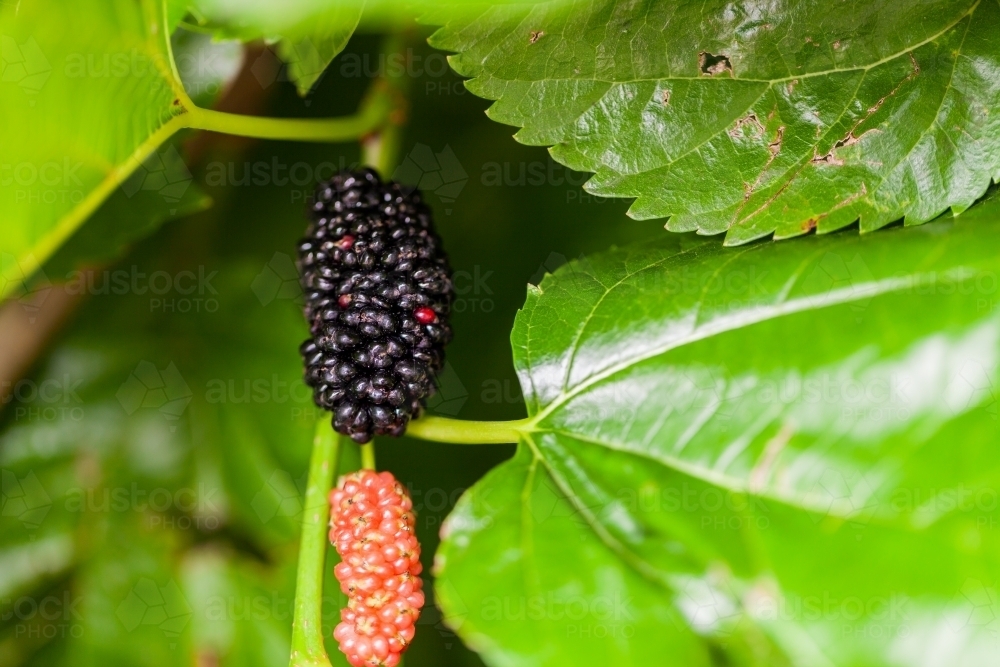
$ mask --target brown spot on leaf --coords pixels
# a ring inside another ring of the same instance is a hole
[[[871,107],[867,111],[867,115],[858,122],[852,130],[852,134],[857,127],[880,109],[887,99],[896,95],[902,86],[920,74],[920,68],[912,53],[909,54],[912,66],[912,71],[886,95],[881,98]]]
[[[545,35],[544,31],[539,30],[529,32],[529,44],[535,44],[539,39]]]
[[[815,230],[818,222],[817,218],[810,218],[801,224],[801,230],[804,232],[809,232]]]
[[[834,50],[838,50],[841,48],[841,44],[840,40],[835,40],[837,41],[833,42],[832,46]]]
[[[843,139],[837,141],[834,146],[834,149],[852,145],[856,144],[860,140],[852,134],[850,134]]]
[[[835,156],[832,151],[822,156],[815,154],[811,161],[814,164],[824,164],[836,166],[842,166],[846,163],[841,159]]]
[[[661,101],[664,106],[669,106],[671,95],[671,91],[668,89],[664,89],[661,93]]]
[[[856,144],[865,136],[880,131],[876,128],[865,131],[861,136],[856,136],[853,129],[843,138],[837,141],[831,149],[826,155],[822,156],[815,155],[811,161],[816,164],[824,163],[839,166],[843,165],[844,161],[833,154],[838,149]]]
[[[711,54],[706,51],[699,52],[699,68],[703,76],[712,76],[726,72],[732,76],[732,67],[728,57],[724,54],[718,55]]]
[[[780,126],[777,131],[775,140],[768,144],[768,148],[772,158],[777,155],[780,151],[783,139],[783,133],[785,129],[785,126]]]
[[[798,79],[793,79],[786,84],[786,89],[788,94],[792,93],[797,85],[798,85],[799,81]]]
[[[833,154],[833,149],[825,155],[817,155],[815,147],[813,150],[813,158],[809,161],[815,164],[830,164],[838,167],[843,166],[844,162],[840,158]]]
[[[751,127],[751,136],[756,139],[764,134],[764,127],[755,114],[751,112],[745,116],[738,119],[732,129],[727,133],[734,138],[739,138],[742,134],[741,129],[746,126]]]

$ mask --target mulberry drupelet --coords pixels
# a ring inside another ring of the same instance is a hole
[[[358,442],[367,442],[376,434],[402,435],[410,419],[419,416],[425,402],[435,391],[435,378],[444,364],[444,345],[452,338],[448,320],[453,297],[450,266],[433,227],[431,215],[417,190],[410,191],[393,182],[383,183],[374,171],[367,169],[356,172],[343,172],[318,186],[310,213],[311,223],[298,247],[300,276],[305,296],[305,313],[312,336],[300,347],[306,366],[306,383],[313,389],[315,404],[333,412],[334,429]]]

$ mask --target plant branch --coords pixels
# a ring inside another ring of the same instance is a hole
[[[322,605],[325,558],[328,538],[329,510],[328,493],[332,486],[338,461],[340,438],[333,430],[329,420],[321,416],[316,427],[306,489],[294,608],[293,631],[290,667],[331,667],[324,643],[322,623]]]
[[[336,142],[357,140],[369,135],[384,126],[400,105],[399,94],[382,79],[373,84],[356,114],[340,118],[324,119],[297,119],[273,118],[243,115],[185,105],[185,111],[172,117],[142,142],[128,158],[113,167],[106,176],[29,251],[18,258],[19,266],[26,276],[34,274],[82,225],[127,178],[155,151],[179,130],[188,128],[254,138],[322,142]],[[0,289],[0,302],[9,297],[19,283],[9,280]]]
[[[394,68],[388,68],[387,73],[383,74],[380,81],[386,88],[387,94],[393,97],[394,107],[383,125],[376,131],[361,140],[362,162],[375,168],[383,178],[390,179],[399,161],[400,145],[402,141],[402,129],[408,118],[408,95],[411,78],[405,75],[405,70],[396,72]],[[384,39],[381,50],[387,59],[394,54],[406,55],[405,48],[407,41],[403,35],[391,34]]]
[[[254,138],[318,142],[338,142],[358,139],[376,130],[384,124],[394,108],[393,97],[384,90],[384,86],[375,86],[356,114],[341,118],[317,119],[274,118],[242,115],[195,107],[188,110],[190,128]]]
[[[417,438],[455,444],[488,444],[517,443],[520,433],[530,430],[531,423],[529,419],[506,421],[469,421],[430,416],[426,416],[411,422],[405,434]]]

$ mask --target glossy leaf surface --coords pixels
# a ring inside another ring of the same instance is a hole
[[[969,620],[975,595],[987,597],[997,576],[995,559],[996,484],[1000,475],[996,394],[1000,320],[995,310],[1000,264],[992,239],[1000,229],[1000,202],[994,197],[960,218],[864,237],[846,233],[783,244],[763,243],[732,251],[713,241],[674,237],[600,254],[565,266],[530,289],[511,336],[515,361],[532,421],[513,459],[496,469],[465,496],[446,526],[437,590],[453,625],[493,665],[650,664],[718,664],[720,651],[734,664],[918,664],[934,646],[970,665],[989,664],[989,630]]]
[[[994,2],[943,0],[902,5],[888,0],[871,3],[780,2],[751,7],[722,2],[643,3],[579,1],[495,7],[472,18],[430,17],[445,26],[431,38],[434,46],[459,53],[450,60],[475,94],[497,101],[488,112],[497,121],[521,127],[515,138],[531,145],[551,145],[554,158],[576,170],[596,172],[585,188],[596,195],[636,198],[629,214],[640,219],[668,217],[671,231],[727,232],[726,243],[738,244],[774,233],[776,238],[836,230],[860,219],[861,231],[874,230],[903,217],[909,225],[926,222],[950,207],[961,210],[971,205],[1000,173],[1000,146],[995,109],[999,100],[1000,7]]]

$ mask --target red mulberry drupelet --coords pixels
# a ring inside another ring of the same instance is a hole
[[[335,568],[335,574],[349,600],[334,633],[341,650],[355,667],[394,667],[414,636],[415,624],[424,603],[421,578],[420,547],[414,532],[415,519],[409,494],[391,473],[364,470],[344,476],[336,489],[330,492],[331,518],[330,542],[334,544],[342,560]]]

